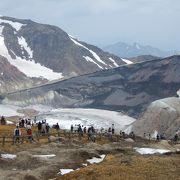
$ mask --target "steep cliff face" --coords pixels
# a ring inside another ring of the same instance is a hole
[[[154,132],[159,132],[157,133],[161,134],[165,133],[166,137],[171,138],[173,137],[175,133],[179,131],[180,133],[180,98],[174,97],[170,97],[172,98],[168,98],[162,99],[152,102],[145,112],[142,117],[133,124],[133,126],[132,130],[138,135],[143,136],[144,132],[147,133],[151,133],[153,136]]]
[[[3,103],[9,103],[21,105],[36,104],[38,103],[51,105],[57,107],[85,107],[106,109],[124,112],[132,116],[137,117],[143,112],[150,103],[158,99],[169,97],[173,96],[180,87],[180,56],[174,56],[164,59],[156,60],[124,66],[110,70],[106,70],[61,81],[39,87],[21,91],[9,94],[4,98]]]
[[[0,17],[0,55],[4,56],[12,65],[16,67],[27,76],[30,77],[44,78],[49,80],[62,79],[83,74],[91,73],[97,71],[105,69],[109,69],[124,64],[126,64],[118,57],[103,51],[97,47],[79,41],[75,38],[69,35],[61,29],[57,27],[48,25],[41,24],[34,22],[30,20],[23,20],[7,17]]]

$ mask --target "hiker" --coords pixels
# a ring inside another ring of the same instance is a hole
[[[81,126],[80,123],[78,129],[79,138],[80,140],[83,135],[83,131]]]
[[[46,125],[46,133],[50,133],[49,132],[50,127],[48,123]]]
[[[96,134],[95,129],[93,132],[92,130],[91,137],[91,141],[95,143],[96,139]]]
[[[126,137],[126,135],[124,131],[122,131],[122,138],[125,139]]]
[[[111,133],[111,128],[109,126],[108,133]]]
[[[42,125],[40,121],[38,122],[38,126],[37,126],[38,128],[38,132],[40,135],[41,131],[41,127]]]
[[[157,134],[156,139],[158,142],[160,139],[160,138],[159,134]]]
[[[73,125],[71,125],[71,133],[73,133]]]
[[[25,121],[22,117],[21,122],[21,126],[24,127],[25,127]]]
[[[57,123],[55,128],[56,128],[57,131],[61,130],[60,129],[59,124]]]
[[[32,129],[27,129],[27,133],[28,139],[31,143],[33,139],[32,134]]]
[[[19,126],[16,126],[16,129],[14,129],[14,138],[15,144],[16,142],[20,143],[20,139],[21,133]]]
[[[114,124],[112,124],[112,135],[116,134],[115,133]]]
[[[151,140],[151,134],[149,132],[149,140]]]
[[[83,131],[86,135],[86,127],[84,127]]]
[[[110,127],[109,127],[108,132],[108,136],[111,140],[112,138],[112,131]]]
[[[2,116],[0,122],[1,125],[6,125],[6,121],[4,116]]]
[[[102,128],[101,126],[100,133],[103,134],[104,130],[103,126]]]
[[[176,142],[178,141],[178,134],[177,132],[174,136],[174,140],[173,138],[174,142]]]
[[[91,138],[92,130],[90,126],[88,129],[88,140],[92,139]]]
[[[145,131],[143,136],[146,140],[146,134]]]
[[[166,138],[165,133],[164,133],[160,135],[160,139],[163,140],[167,139]]]
[[[121,140],[123,136],[122,131],[121,129],[119,135],[120,133],[120,138]]]
[[[133,139],[135,139],[135,135],[133,131],[130,133],[130,137]]]
[[[41,132],[44,136],[46,133],[46,124],[43,120],[43,123],[41,125]]]
[[[31,129],[31,126],[29,122],[26,126],[27,131],[29,129]]]

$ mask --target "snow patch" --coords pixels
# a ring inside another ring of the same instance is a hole
[[[8,125],[9,124],[14,124],[14,123],[10,121],[6,121]]]
[[[31,58],[32,60],[33,56],[33,52],[29,46],[28,45],[24,37],[20,36],[22,37],[18,37],[19,46],[20,44],[22,51],[24,47],[24,49],[25,49],[29,56],[29,58]]]
[[[39,63],[37,63],[33,60],[29,61],[31,60],[22,59],[21,57],[16,56],[15,60],[14,58],[13,60],[9,54],[4,42],[4,37],[0,36],[0,54],[5,57],[7,58],[10,63],[11,64],[16,67],[27,76],[30,77],[44,78],[50,80],[60,79],[64,77],[63,76],[62,73],[58,73],[44,66],[43,66]],[[23,44],[23,45],[30,55],[32,58],[32,50],[31,52],[29,48],[28,50],[28,46],[26,46],[27,44]],[[21,40],[20,43],[24,43],[24,40]],[[14,51],[13,54],[15,55]]]
[[[81,164],[84,166],[88,166],[88,164],[86,163]]]
[[[104,153],[103,155],[100,155],[100,158],[93,157],[92,159],[87,159],[86,162],[87,160],[90,164],[99,163],[103,161],[105,157]]]
[[[106,129],[110,127],[111,127],[113,123],[115,127],[115,132],[119,133],[120,130],[124,130],[127,126],[134,122],[136,119],[130,117],[122,114],[118,112],[105,110],[95,109],[72,108],[70,108],[60,109],[62,108],[58,109],[54,109],[48,112],[38,116],[38,120],[46,119],[48,124],[52,125],[58,123],[59,123],[60,127],[61,128],[66,129],[70,129],[71,124],[75,125],[76,124],[80,124],[87,127],[91,125],[98,129],[101,129],[101,127],[106,128]]]
[[[115,66],[115,67],[119,67],[119,66],[115,61],[115,60],[110,57],[109,60],[112,61]]]
[[[55,154],[51,154],[49,155],[32,155],[32,157],[34,157],[47,160],[50,158],[52,158],[56,156]]]
[[[82,47],[90,52],[96,60],[105,65],[108,65],[103,61],[102,61],[100,57],[93,51],[88,48],[77,41],[70,36],[69,36],[72,41],[77,45]]]
[[[12,22],[14,21],[0,19],[0,23],[6,23],[10,25],[15,29],[17,30],[15,31],[19,31],[22,27],[23,26],[27,25],[25,24],[24,24],[17,22]]]
[[[155,153],[163,154],[171,151],[166,149],[161,149],[147,148],[141,148],[135,147],[134,149],[140,154],[142,155],[147,154],[157,154]]]
[[[6,159],[15,159],[17,156],[13,154],[1,154],[1,158]]]
[[[122,61],[123,61],[127,64],[133,64],[133,62],[129,60],[122,58],[121,57]]]
[[[78,39],[76,37],[69,34],[68,35],[69,37],[74,39]]]
[[[2,34],[4,26],[0,25],[0,36],[2,36]]]
[[[95,64],[100,68],[103,69],[103,67],[102,67],[91,58],[88,56],[84,56],[82,57],[86,59],[86,61],[91,62]]]
[[[69,173],[75,170],[71,169],[60,169],[60,172],[58,174],[60,173],[62,175]]]

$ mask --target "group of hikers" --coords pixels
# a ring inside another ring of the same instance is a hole
[[[94,127],[92,126],[94,125],[89,126],[88,129],[85,125],[84,128],[82,124],[82,126],[79,124],[74,126],[72,125],[71,124],[70,132],[73,133],[73,132],[78,133],[79,137],[79,138],[83,137],[83,134],[87,134],[88,136],[88,140],[93,141],[91,142],[95,142],[96,140],[96,131]]]
[[[31,120],[32,119],[29,119],[19,118],[19,122],[16,124],[16,128],[14,130],[14,139],[16,144],[16,142],[20,143],[20,139],[22,132],[21,134],[21,129],[19,128],[24,128],[26,129],[27,137],[27,138],[31,143],[33,140],[32,126],[34,125]]]
[[[155,134],[153,138],[151,134],[151,133],[146,134],[145,132],[143,136],[145,139],[153,140],[151,139],[155,139],[157,141],[164,140],[168,139],[166,138],[166,134],[164,133],[158,133],[157,131],[156,136]],[[179,138],[178,136],[178,132],[176,132],[174,136],[171,140],[175,142],[177,142]]]
[[[48,123],[47,124],[46,119],[42,120],[43,121],[36,122],[36,118],[35,116],[34,120],[23,118],[19,118],[19,122],[16,124],[16,128],[14,130],[14,136],[15,142],[20,142],[20,138],[22,133],[21,134],[21,129],[19,128],[24,128],[26,129],[27,137],[30,142],[33,142],[34,141],[33,136],[33,132],[32,127],[37,127],[37,131],[39,135],[45,135],[49,133],[50,127]],[[54,125],[53,126],[52,128],[56,129],[58,132],[60,129],[60,127],[58,123]]]
[[[33,126],[37,127],[38,134],[40,135],[44,135],[49,134],[50,126],[46,121],[46,119],[37,122],[36,117],[32,120],[28,118],[19,118],[19,122],[16,124],[16,128],[14,130],[14,136],[15,142],[20,142],[21,132],[21,128],[25,128],[27,134],[27,138],[31,143],[33,140],[33,135],[32,128]],[[71,133],[76,132],[74,133],[78,133],[79,137],[79,138],[83,137],[83,134],[87,134],[88,140],[94,142],[96,141],[96,137],[98,133],[99,134],[103,135],[112,139],[112,137],[115,133],[115,128],[114,124],[110,125],[112,126],[106,129],[102,127],[100,128],[102,129],[95,129],[93,125],[85,126],[79,124],[77,125],[71,125],[70,130]],[[119,134],[120,138],[127,138],[127,137],[131,138],[135,140],[135,135],[133,131],[132,131],[128,134],[127,135],[124,131],[120,131]],[[165,133],[161,134],[157,133],[156,137],[156,141],[160,141],[161,140],[166,139]],[[152,140],[152,137],[150,133],[144,133],[143,137],[146,139]],[[0,124],[3,125],[7,124],[6,123],[6,120],[4,116],[1,116],[0,120]],[[174,138],[173,136],[172,141],[176,142],[179,140],[178,133],[175,133]],[[60,130],[60,126],[58,123],[54,125],[51,127],[55,129],[58,131]]]
[[[93,125],[87,126],[88,127],[79,124],[78,125],[74,125],[76,126],[71,125],[70,132],[73,133],[73,132],[78,133],[80,138],[83,137],[83,134],[87,134],[88,140],[94,142],[96,141],[97,134],[98,134],[105,135],[103,136],[110,138],[108,139],[112,139],[112,137],[115,133],[115,128],[113,123],[112,126],[107,129],[106,129],[102,127],[100,128],[102,129],[95,129]],[[120,136],[123,138],[125,138],[125,132],[121,131],[120,132]],[[132,131],[131,136],[133,138],[134,138],[134,134]]]

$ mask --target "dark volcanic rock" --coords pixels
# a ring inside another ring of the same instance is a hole
[[[180,87],[180,55],[167,58],[123,66],[114,69],[106,70],[86,75],[84,75],[59,82],[27,90],[21,91],[7,95],[5,100],[3,102],[21,105],[34,104],[40,103],[50,105],[57,107],[81,107],[100,108],[112,110],[121,111],[135,117],[139,116],[152,101],[159,99],[174,96]]]
[[[132,57],[134,58],[129,58],[129,60],[135,63],[147,61],[156,60],[156,59],[160,59],[160,58],[155,56],[149,55],[140,55],[142,56]]]

